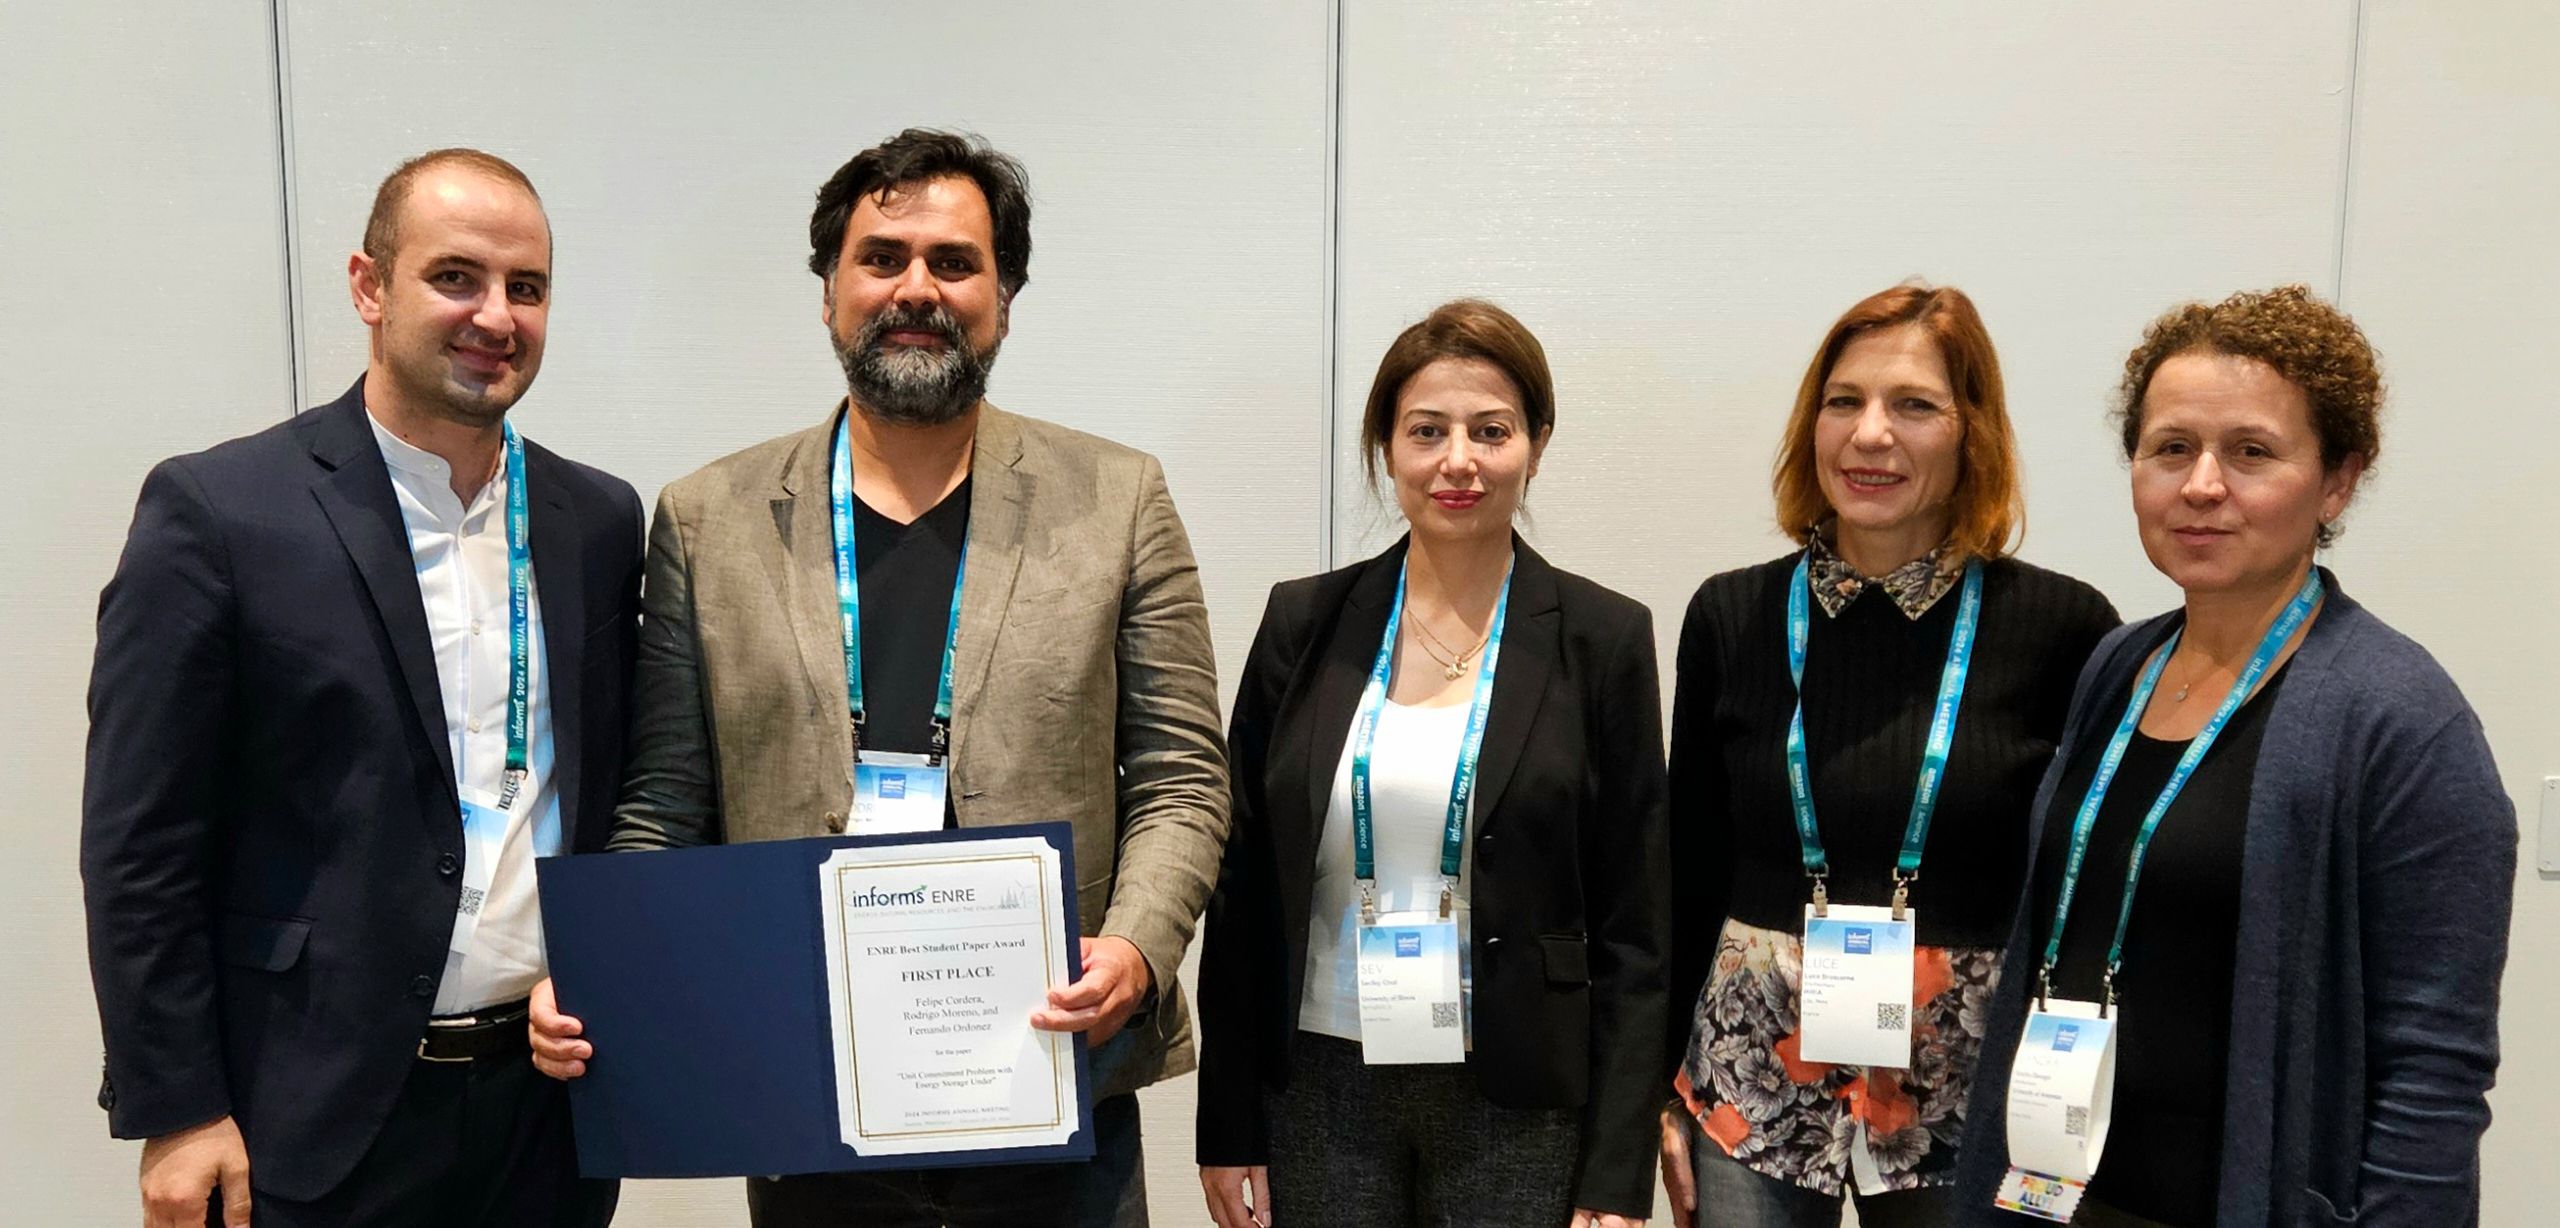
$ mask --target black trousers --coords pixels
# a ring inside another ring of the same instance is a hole
[[[1572,1213],[1572,1187],[1582,1151],[1578,1113],[1564,1109],[1510,1109],[1488,1101],[1465,1065],[1368,1066],[1358,1043],[1301,1031],[1294,1042],[1288,1088],[1263,1094],[1270,1135],[1270,1205],[1277,1228],[1563,1228]]]
[[[763,1228],[1147,1228],[1139,1107],[1134,1093],[1098,1099],[1094,1105],[1095,1158],[1088,1162],[985,1166],[867,1173],[829,1173],[749,1179],[747,1190],[751,1224]]]
[[[253,1187],[252,1223],[261,1228],[601,1228],[611,1220],[618,1197],[618,1182],[578,1178],[565,1088],[536,1071],[525,1053],[465,1062],[415,1062],[384,1126],[350,1175],[331,1193],[310,1203],[279,1200]],[[210,1224],[220,1224],[218,1191]]]

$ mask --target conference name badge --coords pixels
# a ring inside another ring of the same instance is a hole
[[[2071,1220],[2103,1151],[2110,1120],[2116,1021],[2103,1015],[2098,1004],[2055,999],[2030,1014],[2021,1037],[2009,1085],[2006,1114],[2011,1165],[1994,1199],[1996,1206],[2060,1223]]]
[[[1911,1063],[1916,911],[1907,907],[1898,921],[1887,907],[1831,905],[1819,912],[1807,905],[1802,945],[1799,1044],[1804,1061],[1900,1069]]]
[[[908,834],[943,830],[948,783],[948,767],[926,755],[864,750],[858,754],[855,767],[855,794],[850,835]]]
[[[1372,1065],[1451,1063],[1464,1061],[1460,951],[1462,939],[1456,920],[1428,910],[1384,914],[1358,928],[1359,1002],[1364,1063]]]

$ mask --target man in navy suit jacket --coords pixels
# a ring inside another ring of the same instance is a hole
[[[349,286],[372,341],[366,374],[340,399],[263,432],[159,464],[145,481],[123,555],[100,603],[81,843],[89,938],[106,1048],[101,1104],[117,1137],[140,1138],[146,1224],[248,1223],[268,1228],[305,1224],[604,1224],[616,1187],[577,1179],[565,1098],[529,1065],[522,999],[544,972],[533,858],[602,848],[617,800],[641,561],[642,511],[629,484],[518,440],[504,418],[539,370],[549,298],[550,233],[538,196],[515,166],[474,150],[440,150],[406,163],[381,186]]]

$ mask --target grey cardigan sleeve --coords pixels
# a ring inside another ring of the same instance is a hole
[[[2418,730],[2404,750],[2379,756],[2365,779],[2358,890],[2361,900],[2367,1113],[2357,1216],[2366,1225],[2446,1225],[2478,1222],[2479,1141],[2490,1120],[2486,1097],[2498,1064],[2498,993],[2507,953],[2517,842],[2516,820],[2477,717],[2465,706],[2428,734]]]

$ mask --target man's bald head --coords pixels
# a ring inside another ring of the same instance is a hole
[[[400,224],[419,179],[434,171],[447,168],[468,169],[517,187],[538,204],[541,198],[526,175],[507,159],[475,149],[457,147],[434,150],[405,161],[382,182],[377,191],[363,236],[362,252],[384,271],[391,268],[397,248]]]

